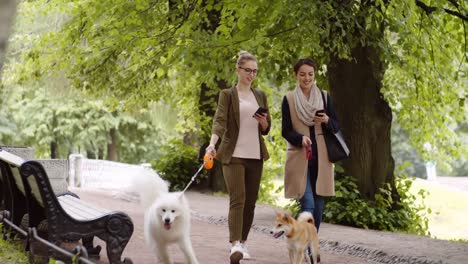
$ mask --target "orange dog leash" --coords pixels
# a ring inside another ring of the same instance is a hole
[[[206,153],[203,158],[203,163],[198,170],[192,177],[190,181],[187,185],[182,192],[183,193],[187,190],[189,186],[193,183],[198,175],[202,170],[204,168],[208,170],[212,169],[212,168],[214,164],[214,159],[216,156],[216,154],[211,152],[207,153]]]

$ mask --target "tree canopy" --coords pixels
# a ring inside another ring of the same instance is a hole
[[[466,121],[466,83],[467,61],[466,27],[467,7],[464,1],[448,0],[406,1],[364,0],[316,1],[255,0],[235,1],[207,0],[137,0],[133,1],[117,0],[88,1],[38,0],[20,3],[19,15],[27,17],[32,21],[49,20],[57,26],[45,30],[31,29],[14,35],[11,42],[18,43],[3,74],[4,94],[15,87],[24,86],[33,81],[65,76],[69,88],[88,94],[104,96],[111,110],[123,103],[126,109],[137,109],[150,102],[162,100],[177,106],[180,130],[207,135],[211,116],[199,109],[201,103],[214,109],[219,88],[235,84],[233,71],[239,50],[247,50],[258,56],[260,73],[255,84],[264,89],[274,103],[270,103],[278,130],[280,101],[285,92],[293,86],[292,65],[299,57],[312,56],[320,63],[318,86],[330,90],[337,103],[338,113],[354,151],[349,162],[365,164],[377,152],[390,152],[390,148],[361,149],[357,144],[363,142],[376,147],[381,139],[389,141],[392,112],[425,159],[444,162],[461,155],[461,145],[454,132],[457,122]],[[367,180],[381,173],[393,174],[391,156],[381,160],[385,172],[372,171],[360,173],[364,168],[353,169],[350,164],[345,164],[345,171],[352,174],[362,174]],[[374,137],[361,139],[357,128],[366,127],[370,124],[382,123],[381,130],[375,128]],[[281,139],[273,133],[269,144]],[[376,166],[376,161],[372,160],[365,167]],[[272,147],[280,151],[281,145]]]

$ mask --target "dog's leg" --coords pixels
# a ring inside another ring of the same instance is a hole
[[[295,253],[295,264],[301,264],[302,262],[303,257],[304,255],[304,251],[302,250],[296,250]]]
[[[320,240],[316,239],[312,241],[312,246],[313,250],[312,254],[313,258],[313,264],[317,264],[318,263],[319,253],[319,241]]]
[[[156,249],[159,260],[164,264],[172,264],[172,262],[170,260],[168,253],[167,245],[163,245],[160,243],[159,242],[156,246]]]
[[[290,264],[295,264],[294,253],[294,251],[290,249],[288,251],[290,260]]]
[[[191,242],[189,237],[183,237],[179,243],[179,246],[183,252],[185,256],[186,260],[189,264],[198,264]]]
[[[305,259],[307,264],[312,264],[310,255],[309,255],[311,252],[310,243],[304,248],[303,252],[303,256]]]

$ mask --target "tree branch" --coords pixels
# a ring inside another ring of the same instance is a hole
[[[458,17],[465,21],[468,21],[468,16],[464,15],[459,12],[458,12],[444,8],[444,11],[447,13]]]
[[[276,36],[287,32],[296,30],[300,26],[295,26],[290,28],[289,28],[276,32],[264,35],[263,37],[267,37],[268,38]],[[239,44],[243,42],[245,42],[251,40],[251,38],[244,38],[246,39],[239,40],[232,43],[224,44],[223,45],[209,46],[209,49],[226,47]]]
[[[437,10],[437,8],[428,6],[424,3],[418,0],[416,0],[415,3],[417,6],[424,10],[427,15],[429,15],[433,12]]]
[[[415,4],[423,10],[424,10],[427,15],[431,15],[430,14],[438,9],[437,7],[434,7],[426,5],[426,4],[419,0],[415,0]],[[446,13],[460,18],[464,21],[468,21],[468,16],[461,13],[461,11],[456,11],[445,8],[442,8]],[[460,8],[459,7],[458,3],[454,0],[449,0],[450,2],[458,8]]]
[[[458,10],[459,7],[459,2],[458,4],[457,0],[447,0],[454,5]]]

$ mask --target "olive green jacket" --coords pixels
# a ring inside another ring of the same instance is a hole
[[[236,145],[239,132],[240,118],[238,93],[236,88],[231,88],[229,89],[225,89],[220,92],[217,109],[214,118],[212,128],[212,134],[218,135],[221,140],[220,145],[218,149],[216,158],[220,160],[224,164],[229,164]],[[266,130],[262,132],[260,125],[258,127],[259,131],[260,153],[263,160],[266,160],[270,157],[263,139],[262,135],[267,135],[271,127],[271,118],[268,110],[267,122],[268,120],[268,126]],[[259,106],[268,109],[267,99],[264,93],[258,89],[251,89],[256,99]]]

